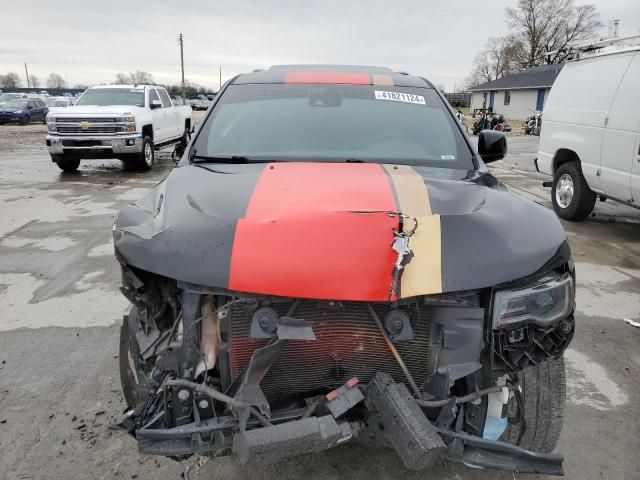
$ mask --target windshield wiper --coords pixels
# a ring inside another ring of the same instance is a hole
[[[258,163],[263,163],[272,162],[273,160],[256,159],[249,157],[240,155],[224,156],[206,156],[196,154],[191,156],[191,160],[195,163],[222,163],[235,164]]]

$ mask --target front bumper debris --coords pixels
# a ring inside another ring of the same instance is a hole
[[[310,408],[272,414],[267,426],[263,426],[254,418],[246,419],[244,430],[240,420],[230,416],[204,419],[172,428],[153,428],[159,416],[136,429],[136,416],[141,415],[144,406],[125,412],[118,421],[118,426],[137,437],[140,452],[147,454],[169,456],[183,456],[193,454],[210,454],[217,451],[230,450],[238,457],[243,465],[256,462],[274,462],[298,455],[319,452],[339,445],[357,437],[358,433],[365,428],[374,428],[398,454],[406,467],[411,470],[422,471],[443,459],[464,464],[471,467],[503,470],[524,473],[537,473],[551,475],[563,475],[563,455],[533,452],[504,442],[484,439],[459,430],[460,422],[454,422],[453,430],[435,425],[430,421],[403,383],[395,383],[388,374],[379,372],[363,391],[367,413],[371,416],[369,421],[348,419],[343,410],[334,416],[330,409],[319,407],[317,402]],[[163,399],[151,397],[150,402],[163,403]],[[334,397],[327,395],[325,400],[334,402]],[[310,412],[317,412],[319,416],[308,416]],[[345,391],[360,387],[347,386]],[[461,407],[459,417],[465,414]],[[240,408],[237,416],[243,417]]]
[[[138,153],[142,151],[142,138],[141,134],[134,134],[130,135],[115,135],[111,136],[87,135],[46,135],[46,144],[50,154],[63,154],[66,152],[92,152],[97,155],[101,154],[110,154],[114,155],[133,154]]]

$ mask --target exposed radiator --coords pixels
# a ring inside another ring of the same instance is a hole
[[[404,377],[368,310],[366,304],[358,302],[322,302],[307,300],[300,302],[292,316],[312,322],[316,341],[288,341],[261,384],[262,390],[270,402],[277,402],[293,396],[322,392],[327,388],[337,388],[356,375],[362,383],[368,383],[378,371],[388,372],[397,382],[405,382]],[[395,343],[396,347],[419,387],[429,377],[429,362],[430,308],[423,305],[413,304],[403,308],[410,314],[411,324],[415,337],[413,341]],[[254,350],[265,345],[267,341],[254,341],[249,338],[253,308],[242,304],[237,304],[230,308],[230,362],[232,377],[236,378],[247,365]],[[290,309],[291,301],[269,305],[283,315]],[[386,305],[373,305],[381,321],[390,308]]]

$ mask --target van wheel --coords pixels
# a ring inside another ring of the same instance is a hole
[[[594,207],[596,199],[596,194],[592,192],[583,176],[578,164],[574,162],[569,162],[561,165],[555,172],[552,187],[552,202],[554,210],[559,217],[571,221],[579,221],[585,219],[592,211]]]
[[[73,172],[77,170],[80,164],[80,158],[74,157],[70,157],[69,155],[61,154],[52,154],[51,157],[53,161],[57,164],[59,168],[65,172]]]
[[[547,453],[553,451],[557,444],[562,430],[566,397],[566,384],[564,356],[553,360],[546,361],[534,367],[527,368],[518,374],[515,386],[520,396],[520,403],[515,395],[511,397],[507,406],[507,413],[509,420],[509,425],[500,440],[534,451]]]

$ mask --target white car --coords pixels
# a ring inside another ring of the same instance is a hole
[[[564,67],[553,85],[545,107],[537,161],[537,167],[539,171],[553,176],[552,189],[552,201],[554,209],[559,217],[569,220],[582,220],[592,212],[597,198],[616,200],[640,209],[640,45],[620,44],[624,39],[627,43],[631,37],[627,37],[616,44],[599,48],[600,53],[569,62]]]
[[[149,85],[102,85],[87,89],[74,105],[48,115],[47,120],[49,134],[46,138],[46,143],[52,159],[63,171],[73,171],[77,169],[81,159],[100,158],[119,158],[128,166],[148,170],[153,166],[155,158],[155,150],[169,145],[178,144],[186,146],[192,127],[192,112],[190,106],[174,106],[164,87]]]
[[[48,97],[44,100],[49,109],[49,113],[53,113],[58,112],[67,108],[73,105],[72,99],[68,97]]]

